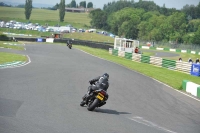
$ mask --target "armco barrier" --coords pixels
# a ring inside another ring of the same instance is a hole
[[[69,40],[71,40],[74,45],[79,44],[77,45],[82,45],[94,48],[99,48],[107,50],[110,48],[113,48],[113,43],[109,43],[97,42],[84,40],[80,40],[76,39],[72,40],[72,38],[63,38],[61,39],[54,39],[53,43],[54,42],[59,43],[65,43]],[[37,42],[37,39],[39,38],[30,38],[20,37],[16,37],[16,39],[20,41],[24,41]],[[41,41],[46,42],[46,39],[48,38],[43,38],[43,40]]]
[[[38,38],[27,38],[23,37],[25,38],[21,37],[15,37],[16,40],[21,41],[35,42],[39,41],[38,40]],[[46,38],[41,38],[42,40],[42,42],[46,42]]]
[[[200,98],[200,85],[194,83],[187,80],[183,80],[182,83],[182,89],[187,92],[199,98]]]
[[[113,48],[113,43],[109,43],[97,42],[84,40],[80,40],[76,39],[72,40],[71,38],[65,38],[61,39],[54,39],[54,42],[61,43],[65,43],[69,40],[71,40],[74,45],[79,44],[77,45],[82,45],[94,48],[99,48],[108,50],[109,48]]]

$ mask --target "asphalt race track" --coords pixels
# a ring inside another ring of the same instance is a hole
[[[156,54],[153,56],[158,57],[171,57],[178,56],[180,55],[175,52],[171,52],[170,54],[170,52],[155,50],[143,49],[140,51],[145,52],[152,52]],[[177,60],[178,60],[178,59],[177,58]]]
[[[28,65],[21,67],[14,68],[0,69],[0,133],[200,133],[200,102],[141,74],[130,70],[114,63],[103,60],[85,53],[74,48],[70,50],[67,46],[38,44],[26,44],[26,51],[20,51],[0,49],[0,51],[4,51],[18,53],[30,56],[31,61]],[[89,80],[104,73],[105,72],[110,73],[110,85],[108,92],[110,96],[106,105],[92,112],[88,111],[86,107],[79,107],[80,100],[87,90]]]

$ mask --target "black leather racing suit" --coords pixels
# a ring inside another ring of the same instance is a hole
[[[108,79],[103,77],[104,76],[100,76],[98,77],[93,79],[89,81],[91,85],[91,86],[88,87],[88,92],[90,93],[95,90],[102,89],[106,91],[107,91],[107,90],[109,86],[109,84]]]
[[[71,43],[72,46],[72,41],[67,40],[69,41],[66,42],[67,44],[68,47]]]

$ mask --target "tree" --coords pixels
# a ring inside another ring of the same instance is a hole
[[[193,19],[188,22],[187,32],[196,32],[197,31],[199,26],[200,26],[200,19]]]
[[[67,7],[71,7],[71,3],[70,3],[65,6]]]
[[[100,9],[96,9],[96,10],[91,11],[89,15],[89,16],[91,19],[90,24],[91,22],[92,27],[98,28],[99,29],[103,28],[107,25],[106,20],[107,20],[107,16],[105,12]]]
[[[58,3],[52,8],[55,9],[57,9],[55,10],[59,9],[59,4]]]
[[[144,13],[144,11],[143,9],[139,9],[129,8],[128,7],[114,13],[108,17],[108,25],[110,26],[111,30],[114,34],[116,34],[120,36],[124,36],[128,38],[136,39],[138,36],[138,29],[137,27],[138,25],[141,21],[141,17]]]
[[[24,4],[20,4],[15,7],[21,8],[25,8],[25,5]]]
[[[81,1],[80,4],[80,6],[86,8],[86,1]]]
[[[0,6],[11,7],[13,6],[9,5],[8,5],[2,2],[0,2]]]
[[[71,7],[76,8],[76,2],[77,1],[73,0],[71,2]]]
[[[94,3],[90,2],[87,4],[87,8],[93,8],[93,4]]]
[[[134,4],[134,7],[137,8],[141,8],[145,10],[146,11],[151,11],[158,10],[159,5],[158,7],[154,2],[155,1],[144,1],[140,0],[139,2]]]
[[[116,12],[124,8],[128,7],[132,7],[133,6],[133,2],[131,1],[123,1],[119,0],[121,1],[114,2],[116,1],[110,2],[106,5],[107,4],[104,5],[103,10],[109,14]]]
[[[32,0],[26,0],[25,3],[25,16],[28,21],[30,18],[31,13],[32,9]]]
[[[200,46],[200,27],[199,25],[198,29],[194,34],[192,41],[193,44],[199,44]]]
[[[170,39],[173,41],[180,42],[181,39],[182,41],[182,37],[186,32],[186,17],[184,13],[180,13],[176,12],[174,13],[168,17],[168,21],[169,23],[172,27],[170,35]]]
[[[64,21],[65,11],[65,0],[60,0],[59,10],[60,22],[63,22]]]

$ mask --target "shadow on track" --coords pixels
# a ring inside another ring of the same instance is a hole
[[[113,114],[117,115],[124,114],[130,114],[132,113],[124,112],[119,112],[115,110],[107,109],[102,109],[98,108],[93,111],[95,112],[102,113]]]

